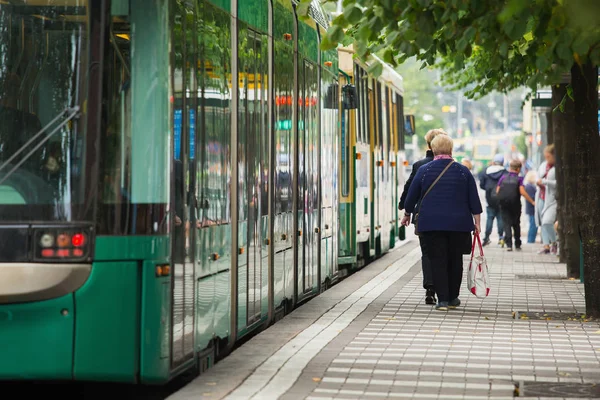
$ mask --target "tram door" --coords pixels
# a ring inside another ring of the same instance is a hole
[[[267,295],[268,275],[268,178],[269,169],[268,132],[268,55],[268,41],[267,36],[250,29],[240,22],[239,35],[239,66],[240,72],[238,116],[238,213],[239,217],[238,232],[238,277],[239,287],[238,310],[238,329],[260,321],[261,315],[268,311]]]
[[[299,172],[298,205],[298,223],[299,233],[298,270],[301,271],[300,284],[303,293],[309,292],[317,286],[317,276],[319,248],[319,182],[318,155],[319,138],[318,131],[318,74],[315,65],[305,60],[299,70],[298,151],[299,156],[298,163]]]
[[[176,59],[181,58],[183,62],[173,64],[171,75],[174,94],[173,111],[173,137],[171,199],[170,211],[171,221],[172,287],[171,364],[173,368],[192,358],[194,354],[195,296],[195,273],[194,236],[196,223],[195,206],[195,159],[194,155],[195,129],[195,108],[196,100],[190,97],[191,93],[197,93],[197,84],[190,70],[194,64],[194,52],[190,35],[172,36],[172,56]],[[191,6],[186,3],[178,5],[174,17],[174,25],[184,31],[193,29],[192,23],[183,17]]]

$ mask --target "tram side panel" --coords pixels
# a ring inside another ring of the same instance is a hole
[[[319,44],[316,25],[312,20],[302,21],[297,17],[297,23],[297,94],[298,92],[296,133],[297,145],[297,180],[298,184],[296,188],[296,236],[297,272],[295,285],[297,289],[297,301],[302,301],[317,294],[318,280],[319,229],[318,224],[320,211],[319,206],[319,181],[318,158],[319,129],[317,117],[319,104],[318,100],[319,82],[318,78]]]
[[[277,0],[273,2],[273,38],[274,44],[273,65],[274,75],[272,80],[275,94],[274,111],[274,179],[273,235],[274,261],[274,305],[276,309],[284,309],[287,304],[291,305],[294,298],[294,256],[293,241],[295,237],[294,230],[293,198],[294,192],[295,150],[296,146],[293,127],[294,109],[297,99],[295,91],[294,54],[293,40],[294,28],[294,16],[290,1]]]
[[[337,234],[338,214],[337,169],[339,157],[338,143],[339,139],[338,131],[339,121],[339,86],[336,78],[338,69],[337,51],[321,52],[321,95],[320,99],[321,109],[321,169],[321,248],[320,253],[321,259],[320,263],[322,283],[330,284],[336,280],[338,275],[338,259]],[[321,34],[325,34],[324,29]]]
[[[232,99],[229,80],[231,72],[231,14],[207,1],[200,1],[198,5],[194,34],[197,39],[197,61],[190,64],[197,65],[196,75],[198,90],[197,102],[194,106],[197,116],[195,121],[190,121],[198,132],[194,140],[196,191],[197,234],[195,248],[197,259],[197,268],[196,351],[204,351],[215,337],[224,340],[229,336],[230,301],[231,231],[230,195],[231,165],[230,161],[231,147],[231,103]]]
[[[241,337],[267,318],[268,302],[267,296],[268,256],[267,234],[268,230],[268,182],[269,160],[268,141],[269,135],[268,112],[268,36],[268,1],[263,0],[251,2],[238,2],[238,44],[237,53],[239,73],[238,106],[238,180],[238,250],[238,298],[237,306],[238,324],[237,329]]]
[[[373,215],[371,190],[372,184],[372,166],[373,158],[371,148],[373,137],[372,131],[374,122],[370,98],[372,90],[372,82],[365,69],[355,62],[354,67],[355,80],[359,98],[356,113],[356,139],[355,160],[355,179],[356,191],[354,205],[356,220],[355,230],[356,240],[356,255],[360,266],[371,258],[370,239],[372,234],[371,221]]]

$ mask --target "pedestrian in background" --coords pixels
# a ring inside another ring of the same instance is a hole
[[[473,169],[473,165],[470,159],[468,158],[464,158],[461,162],[461,164],[469,169],[469,171],[472,171]]]
[[[527,243],[535,243],[537,236],[538,228],[536,224],[535,215],[535,205],[530,203],[531,202],[526,202],[526,215],[528,216],[529,224],[528,234],[527,239]],[[530,197],[535,198],[536,194],[537,188],[536,188],[537,176],[536,172],[530,170],[525,177],[525,189],[527,193]]]
[[[428,131],[425,137],[428,147],[425,158],[414,163],[411,173],[405,184],[404,189],[399,204],[399,209],[402,210],[405,208],[405,202],[411,185],[417,172],[422,166],[434,160],[434,154],[431,148],[431,143],[436,136],[441,135],[448,135],[443,129],[434,129],[429,131]],[[435,293],[430,263],[429,259],[423,247],[422,239],[419,237],[422,254],[423,287],[426,291],[426,296],[425,303],[431,305],[436,304]]]
[[[522,210],[521,197],[522,195],[530,204],[535,205],[533,198],[529,196],[524,186],[523,178],[520,174],[522,166],[521,161],[514,159],[509,164],[509,173],[501,177],[498,183],[497,190],[497,197],[500,205],[504,228],[504,236],[507,247],[507,251],[513,251],[513,233],[515,246],[517,250],[521,250],[521,231],[520,222]]]
[[[554,165],[555,163],[555,150],[554,145],[550,145],[545,148],[544,154],[545,160],[540,166],[538,170],[538,175],[540,178],[537,183],[538,189],[536,196],[536,222],[541,228],[543,247],[539,254],[557,253],[557,236],[554,227],[556,220],[557,211],[556,188],[556,178]]]
[[[420,236],[422,246],[431,263],[433,274],[433,281],[438,299],[437,310],[446,311],[450,308],[457,308],[460,304],[459,295],[463,272],[463,254],[469,254],[471,250],[471,232],[480,230],[480,216],[482,208],[475,179],[466,167],[454,161],[452,157],[453,141],[448,135],[439,135],[430,143],[435,159],[419,169],[409,189],[405,205],[406,213],[401,225],[408,226],[410,222],[410,215],[416,212],[415,229]],[[416,206],[420,199],[420,206]]]
[[[496,219],[499,238],[499,245],[504,245],[504,230],[500,207],[496,198],[496,190],[500,178],[508,173],[504,167],[504,157],[502,154],[498,154],[494,157],[492,165],[488,167],[480,177],[480,185],[481,189],[485,190],[487,206],[486,210],[487,216],[485,235],[483,241],[483,246],[488,246],[491,242],[490,237],[492,232],[494,219]]]

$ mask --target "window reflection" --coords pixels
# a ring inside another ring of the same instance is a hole
[[[68,220],[77,218],[70,206],[84,202],[85,196],[84,183],[82,179],[84,142],[83,130],[84,124],[83,116],[75,108],[83,104],[84,98],[87,46],[87,1],[79,0],[57,2],[48,0],[35,2],[35,6],[26,2],[0,2],[0,205],[0,219],[39,220]]]
[[[198,83],[198,127],[200,134],[197,153],[199,158],[197,163],[198,195],[200,212],[199,221],[201,226],[221,225],[230,222],[230,192],[229,187],[231,178],[229,161],[230,157],[231,69],[230,65],[231,55],[230,17],[224,12],[204,1],[199,1],[197,32],[199,50]]]

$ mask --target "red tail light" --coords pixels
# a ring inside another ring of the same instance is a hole
[[[80,247],[84,245],[85,243],[85,237],[84,235],[80,233],[77,233],[73,235],[71,239],[71,242],[74,247]]]

